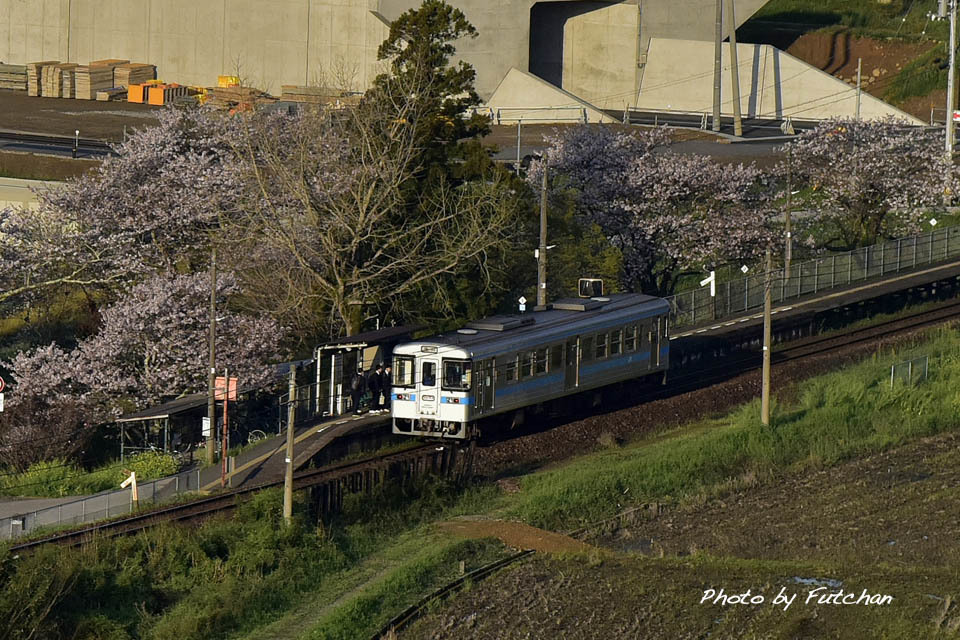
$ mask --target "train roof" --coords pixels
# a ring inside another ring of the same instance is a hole
[[[412,341],[407,344],[432,345],[451,350],[461,350],[475,357],[485,357],[499,353],[520,350],[530,345],[556,341],[590,331],[600,331],[607,327],[619,326],[641,319],[661,315],[669,312],[669,303],[664,299],[642,294],[613,294],[605,297],[556,300],[549,310],[517,314],[494,316],[471,322],[457,330]],[[394,353],[403,353],[401,348]]]

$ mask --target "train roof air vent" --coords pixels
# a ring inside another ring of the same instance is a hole
[[[582,311],[590,311],[602,307],[604,303],[603,301],[596,299],[568,298],[553,302],[553,308],[559,310]]]
[[[526,315],[522,316],[494,316],[471,322],[467,324],[467,328],[480,330],[499,331],[505,331],[531,325],[535,323],[535,318],[531,315]]]

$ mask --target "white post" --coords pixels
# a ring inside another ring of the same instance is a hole
[[[858,58],[857,75],[856,110],[856,119],[861,120],[861,107],[862,85],[862,58]]]

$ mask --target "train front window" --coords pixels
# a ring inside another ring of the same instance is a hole
[[[460,391],[469,391],[471,382],[471,361],[443,359],[443,382],[442,387],[445,390]]]
[[[398,387],[413,387],[415,382],[414,378],[415,372],[414,358],[411,356],[395,356],[393,363],[394,374],[393,375],[392,385]]]
[[[436,387],[436,363],[432,361],[424,361],[422,364],[422,373],[421,380],[422,386],[429,387]]]

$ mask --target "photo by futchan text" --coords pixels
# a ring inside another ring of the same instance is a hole
[[[750,589],[740,593],[728,593],[722,588],[717,589],[711,588],[705,589],[699,604],[724,606],[741,605],[756,606],[768,603],[774,606],[782,607],[785,612],[795,602],[799,605],[887,605],[894,601],[893,595],[873,593],[864,588],[859,593],[836,588],[834,585],[812,587],[811,589],[789,590],[785,587],[781,587],[776,595],[771,600],[763,593],[753,593]]]

